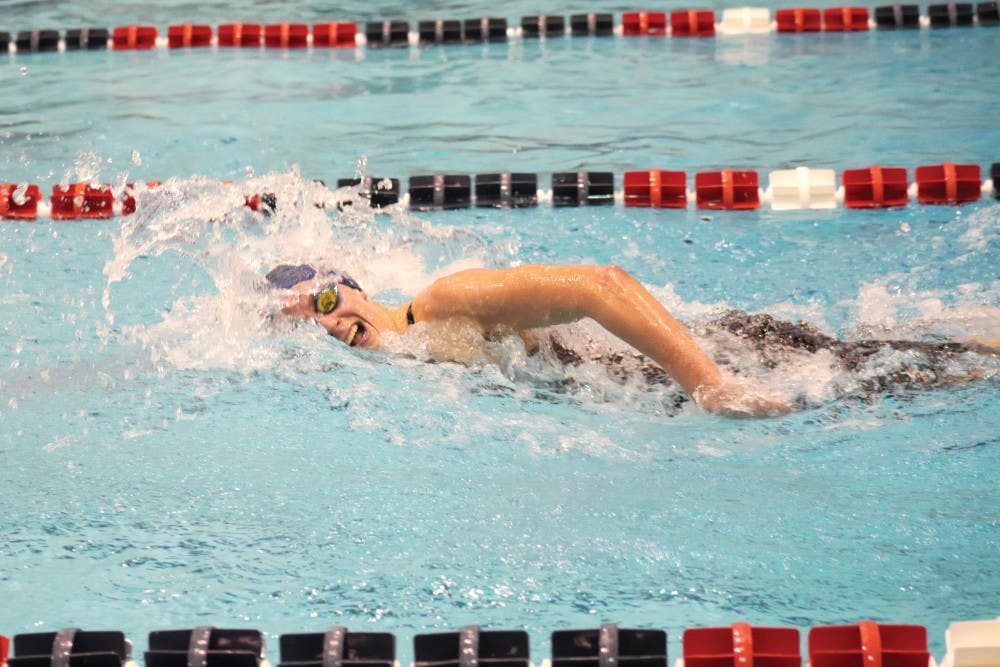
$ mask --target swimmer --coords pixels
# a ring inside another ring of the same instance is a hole
[[[323,271],[309,265],[280,265],[265,276],[273,287],[289,290],[291,296],[281,309],[284,314],[316,320],[328,333],[352,347],[378,348],[386,333],[401,333],[417,322],[441,322],[459,320],[471,324],[487,335],[501,328],[519,332],[590,318],[657,364],[705,410],[731,416],[766,416],[790,412],[789,406],[755,392],[725,376],[682,325],[631,275],[616,266],[527,265],[509,269],[468,269],[437,280],[407,303],[394,308],[372,301],[354,280],[340,271]]]
[[[792,407],[761,393],[747,381],[723,372],[687,331],[635,278],[616,266],[526,265],[510,269],[470,269],[437,280],[407,303],[392,308],[371,300],[354,279],[339,271],[318,269],[310,265],[279,265],[265,276],[270,286],[289,292],[280,310],[289,316],[316,320],[332,336],[353,347],[377,349],[387,333],[401,334],[414,323],[440,324],[463,323],[483,337],[493,338],[507,330],[520,336],[529,352],[539,352],[566,367],[590,361],[604,365],[615,376],[640,373],[648,382],[674,381],[706,411],[734,417],[771,416],[790,412]],[[976,343],[903,341],[838,341],[808,324],[783,322],[766,315],[753,315],[733,310],[709,325],[717,332],[726,332],[749,344],[765,367],[774,367],[786,353],[829,351],[845,370],[856,371],[879,350],[891,349],[915,353],[915,361],[883,372],[866,381],[874,391],[892,386],[938,386],[977,378],[974,374],[956,375],[950,371],[949,361],[966,352],[995,355],[999,347],[996,341]],[[589,317],[637,351],[632,359],[618,352],[578,352],[553,332],[542,342],[535,333],[540,328],[575,322]]]

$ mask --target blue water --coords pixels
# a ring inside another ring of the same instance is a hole
[[[614,262],[632,271],[718,354],[725,346],[700,328],[728,306],[806,319],[841,337],[998,337],[1000,205],[990,199],[962,208],[912,206],[894,211],[652,211],[621,208],[373,214],[313,206],[330,193],[310,180],[351,176],[363,160],[369,173],[400,178],[430,172],[532,171],[546,188],[550,172],[583,168],[620,172],[635,168],[751,168],[900,166],[997,160],[995,56],[1000,30],[976,29],[837,35],[719,37],[715,40],[575,39],[403,51],[199,51],[20,55],[0,60],[0,182],[167,180],[129,220],[0,224],[0,631],[6,635],[69,626],[124,629],[141,650],[149,630],[207,624],[259,627],[268,634],[274,659],[279,633],[321,630],[333,623],[398,633],[400,658],[409,660],[412,634],[472,624],[529,631],[535,661],[548,655],[548,632],[606,622],[668,629],[675,658],[683,628],[746,621],[799,627],[872,619],[925,624],[939,658],[948,622],[998,615],[1000,420],[995,359],[967,362],[988,379],[949,388],[858,397],[859,379],[807,358],[751,373],[769,387],[809,406],[787,417],[754,423],[703,415],[670,389],[612,382],[594,367],[559,372],[501,343],[473,365],[422,362],[419,351],[356,353],[309,327],[275,329],[262,323],[251,279],[284,258],[334,257],[378,297],[397,304],[441,272],[462,266],[546,262]],[[159,2],[140,16],[113,3],[76,10],[45,3],[0,2],[0,30],[146,21],[161,27],[185,21],[470,17],[497,13],[487,5],[453,3],[409,9],[383,2],[341,10],[276,3],[200,6]],[[276,191],[279,215],[265,219],[241,207],[244,192]],[[509,3],[501,15],[581,12],[581,7]],[[590,11],[632,9],[606,3],[586,3]]]

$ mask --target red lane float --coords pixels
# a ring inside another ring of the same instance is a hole
[[[86,183],[74,183],[65,188],[59,185],[54,185],[51,200],[51,215],[53,219],[110,218],[113,214],[114,197],[109,186],[95,188]]]
[[[928,667],[930,656],[927,643],[927,634],[925,626],[881,624],[866,619],[855,625],[813,627],[808,633],[808,652],[811,667],[839,667],[856,664],[868,667]]]
[[[151,49],[155,47],[158,33],[154,26],[124,26],[115,28],[112,35],[112,47],[116,50],[138,50]]]
[[[951,204],[972,202],[978,200],[981,194],[980,166],[972,164],[956,164],[947,162],[939,165],[927,165],[917,167],[915,174],[918,202],[922,204]]]
[[[775,14],[778,33],[790,33],[819,32],[821,29],[821,13],[819,9],[793,8],[777,9]]]
[[[282,23],[280,24],[273,24],[265,26],[264,33],[264,45],[268,48],[304,48],[308,46],[309,27],[305,24],[297,23]]]
[[[904,206],[908,203],[908,187],[907,172],[906,168],[871,166],[864,169],[845,170],[842,174],[842,184],[844,188],[844,205],[849,208],[878,208]]]
[[[867,7],[834,7],[825,9],[822,14],[823,20],[823,29],[828,32],[865,31],[869,30],[869,13]]]
[[[669,171],[654,169],[645,171],[630,171],[624,173],[624,203],[626,207],[679,208],[687,207],[686,176],[685,171]]]
[[[13,219],[36,219],[38,204],[42,197],[40,189],[37,185],[22,185],[10,183],[0,184],[0,218]]]
[[[799,632],[794,628],[752,626],[746,623],[735,623],[730,627],[686,629],[682,636],[684,667],[716,667],[732,665],[751,667],[758,664],[774,667],[802,667]]]
[[[207,47],[211,45],[212,35],[212,27],[207,25],[182,24],[184,25],[173,25],[168,27],[168,48],[176,48]]]
[[[622,24],[623,34],[627,36],[665,36],[667,32],[667,16],[665,12],[659,11],[639,11],[637,12],[627,12],[622,14]]]
[[[743,210],[760,208],[759,185],[759,177],[757,171],[747,170],[736,171],[725,169],[720,171],[698,172],[695,179],[696,201],[698,208],[722,210]]]
[[[218,27],[218,45],[228,47],[260,47],[262,40],[262,26],[259,24],[232,23],[234,24],[223,24]]]
[[[707,10],[688,10],[684,11],[675,11],[670,14],[671,35],[675,37],[711,37],[715,35],[715,19],[714,12]]]
[[[352,22],[328,22],[326,23],[318,23],[313,25],[313,47],[353,48],[356,46],[357,25]]]

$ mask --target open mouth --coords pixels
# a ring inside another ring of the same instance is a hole
[[[351,327],[345,340],[345,343],[352,347],[361,346],[367,339],[368,333],[366,327],[361,323],[357,323]]]

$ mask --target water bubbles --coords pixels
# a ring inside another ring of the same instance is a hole
[[[27,76],[28,72],[28,68],[26,66],[22,66],[19,71],[20,75],[23,76]]]
[[[95,152],[89,151],[85,151],[78,154],[72,170],[67,169],[64,173],[63,178],[60,184],[63,188],[67,188],[71,182],[76,181],[97,184],[102,168],[103,158]]]
[[[131,160],[134,165],[138,166],[142,166],[142,159],[141,155],[138,150],[134,149],[131,152]]]

